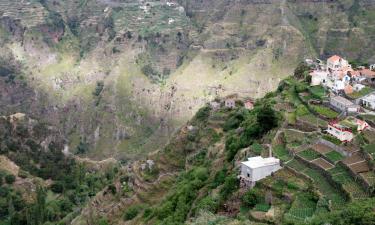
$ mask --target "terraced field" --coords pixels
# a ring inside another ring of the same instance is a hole
[[[363,187],[356,182],[346,169],[339,165],[335,166],[337,167],[327,171],[332,175],[333,180],[335,181],[342,186],[344,190],[348,192],[353,199],[361,199],[369,197],[369,195],[363,188]]]
[[[340,208],[346,202],[345,197],[342,193],[339,192],[336,188],[332,186],[322,174],[315,170],[307,167],[303,164],[294,159],[294,160],[290,161],[287,165],[295,170],[304,174],[311,178],[313,180],[314,184],[322,194],[332,201],[332,204],[333,208]]]

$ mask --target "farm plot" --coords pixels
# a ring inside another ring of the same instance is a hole
[[[321,154],[325,154],[329,152],[333,151],[333,149],[323,144],[317,143],[318,144],[314,144],[312,147],[312,149],[320,153]]]
[[[349,165],[365,161],[364,157],[363,159],[359,154],[353,154],[352,156],[348,157],[344,160],[343,159],[343,163],[349,166]]]
[[[318,153],[315,151],[311,149],[307,149],[307,150],[302,151],[298,153],[298,155],[307,160],[310,161],[314,160],[320,157],[319,153]]]
[[[317,171],[313,169],[306,167],[306,166],[295,159],[291,161],[286,165],[297,171],[302,173],[306,175],[312,179],[314,184],[324,196],[328,199],[332,201],[332,207],[335,209],[342,207],[345,202],[346,202],[345,197],[342,193],[330,184],[327,180],[327,178]],[[333,170],[335,169],[334,167]]]
[[[312,125],[312,126],[316,126],[325,127],[328,125],[328,121],[327,123],[326,121],[312,115],[313,114],[309,114],[307,115],[302,116],[297,118],[302,121]]]
[[[375,131],[373,130],[366,129],[368,130],[364,130],[362,133],[365,139],[369,141],[369,143],[374,143],[375,145]]]
[[[375,172],[373,171],[368,171],[370,172],[360,173],[360,176],[366,180],[371,186],[375,186]]]
[[[363,198],[368,197],[368,195],[365,191],[362,186],[361,186],[357,183],[355,181],[351,175],[346,169],[341,166],[336,166],[338,167],[330,170],[329,171],[332,176],[333,180],[342,186],[344,190],[350,194],[353,199],[359,199]]]
[[[311,194],[307,193],[302,193],[298,195],[297,195],[296,199],[293,202],[291,207],[288,212],[285,216],[288,219],[293,221],[294,220],[300,221],[313,216],[316,209],[316,201]]]
[[[322,158],[318,158],[312,161],[311,162],[325,170],[331,169],[335,166],[324,159]]]
[[[365,161],[363,162],[352,164],[348,167],[354,172],[358,174],[359,173],[368,172],[370,169],[367,162]]]
[[[364,147],[364,150],[368,153],[374,157],[375,157],[375,143],[371,144],[370,144]]]
[[[325,157],[327,157],[327,159],[333,163],[335,163],[339,161],[344,159],[345,157],[343,156],[339,153],[333,150],[334,151],[329,152],[325,154]]]
[[[278,145],[273,148],[273,151],[277,157],[283,161],[287,161],[291,159],[291,155],[290,157],[288,150],[285,147],[281,145]]]

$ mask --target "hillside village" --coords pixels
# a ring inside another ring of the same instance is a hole
[[[282,97],[275,97],[275,109],[284,112],[287,120],[275,135],[270,143],[264,143],[256,147],[252,146],[242,151],[242,158],[237,160],[246,159],[248,161],[238,161],[237,166],[239,170],[238,177],[241,188],[245,190],[258,189],[257,182],[263,188],[264,184],[278,180],[278,176],[286,171],[295,175],[304,177],[313,182],[321,195],[328,199],[328,208],[332,209],[339,208],[343,201],[363,199],[374,195],[375,185],[374,159],[375,149],[375,91],[374,87],[375,75],[375,64],[367,67],[361,66],[354,68],[344,59],[336,55],[327,59],[327,64],[320,61],[306,60],[305,64],[300,66],[305,70],[300,72],[303,77],[286,79],[279,88],[282,92]],[[286,217],[292,221],[309,221],[315,213],[311,208],[300,202],[294,209],[294,202]],[[249,110],[254,108],[254,100],[240,100],[235,94],[225,98],[221,104],[225,108],[232,110],[238,108],[238,104]],[[263,206],[264,213],[257,212],[256,206],[252,217],[269,218],[273,203],[267,203],[269,207]],[[219,110],[220,102],[210,102],[211,108]]]

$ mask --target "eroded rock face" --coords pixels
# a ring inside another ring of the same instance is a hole
[[[350,59],[371,60],[374,56],[373,32],[369,15],[375,10],[373,1],[348,1],[344,4],[338,1],[317,1],[267,0],[233,1],[222,0],[188,1],[180,0],[175,4],[169,5],[163,1],[150,1],[147,5],[137,1],[86,1],[84,5],[72,0],[63,1],[47,0],[42,2],[17,0],[12,3],[0,0],[0,31],[7,35],[0,37],[0,41],[10,54],[23,65],[14,82],[5,77],[0,80],[0,113],[28,112],[59,127],[61,134],[67,139],[70,150],[74,152],[80,138],[85,138],[92,148],[92,157],[103,158],[112,156],[125,158],[153,150],[164,144],[175,129],[191,117],[201,106],[217,97],[237,93],[241,96],[259,97],[268,91],[275,89],[280,79],[290,74],[300,60],[306,57],[324,56],[335,53],[340,54]]]

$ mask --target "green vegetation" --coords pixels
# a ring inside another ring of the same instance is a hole
[[[323,116],[329,119],[334,119],[338,117],[336,116],[340,115],[336,112],[327,107],[318,105],[311,105],[311,107],[314,111]]]
[[[335,151],[332,151],[324,155],[330,160],[328,161],[330,161],[335,163],[345,158],[343,157],[345,156],[343,156],[339,153]]]
[[[332,136],[328,135],[324,135],[322,136],[323,138],[324,139],[333,143],[337,145],[341,145],[341,141],[338,139]]]
[[[298,153],[298,155],[305,159],[309,161],[316,159],[320,157],[319,153],[318,153],[315,151],[311,149],[306,149],[308,150],[305,150],[301,152]]]
[[[278,145],[274,147],[273,152],[275,153],[276,157],[282,160],[283,161],[287,161],[291,159],[291,155],[290,157],[288,150],[282,145]]]
[[[327,93],[325,89],[323,88],[325,87],[323,87],[319,85],[320,86],[317,86],[309,87],[309,91],[314,98],[319,99],[319,100],[324,98],[325,97]]]
[[[2,153],[19,165],[24,172],[22,176],[35,176],[46,180],[50,178],[52,183],[50,187],[45,188],[37,184],[36,195],[35,201],[30,201],[21,197],[21,193],[12,186],[16,177],[10,174],[3,176],[7,184],[0,183],[0,204],[6,202],[11,204],[0,210],[0,224],[7,221],[11,224],[38,224],[57,223],[66,216],[73,212],[74,208],[81,208],[88,199],[113,182],[115,175],[118,171],[116,167],[111,167],[99,172],[93,172],[82,164],[76,162],[74,159],[64,156],[61,150],[63,147],[63,142],[59,137],[58,133],[54,133],[49,130],[47,124],[39,123],[35,122],[31,134],[29,129],[24,129],[29,123],[27,118],[23,121],[18,122],[17,127],[17,132],[13,132],[9,120],[2,119],[0,121]],[[40,143],[48,137],[54,137],[54,141],[50,143],[45,151]],[[58,193],[57,197],[47,199],[47,195],[53,195]]]
[[[231,126],[227,125],[227,129],[228,128],[234,129],[241,126],[244,130],[240,135],[236,134],[232,129],[230,132],[231,134],[227,137],[225,146],[227,153],[227,160],[232,161],[239,150],[252,144],[254,140],[255,140],[261,137],[272,129],[278,126],[278,119],[279,115],[272,109],[271,103],[266,100],[262,103],[258,102],[255,106],[254,110],[246,113],[242,113],[241,117],[238,116],[238,114],[233,114],[228,120],[232,121],[236,121],[236,123],[231,123],[230,122]],[[235,119],[232,117],[236,117]],[[241,123],[238,122],[241,121]]]
[[[302,221],[309,217],[313,216],[316,209],[316,205],[318,200],[318,198],[315,194],[307,192],[308,193],[302,193],[297,196],[290,209],[289,209],[288,213],[285,214],[286,219],[289,220],[293,221],[297,220],[298,221],[302,220]]]
[[[350,94],[348,94],[348,98],[349,97],[353,99],[361,98],[362,97],[368,94],[369,94],[374,91],[374,89],[366,86],[366,87],[362,89],[362,90],[358,92],[354,92]]]

